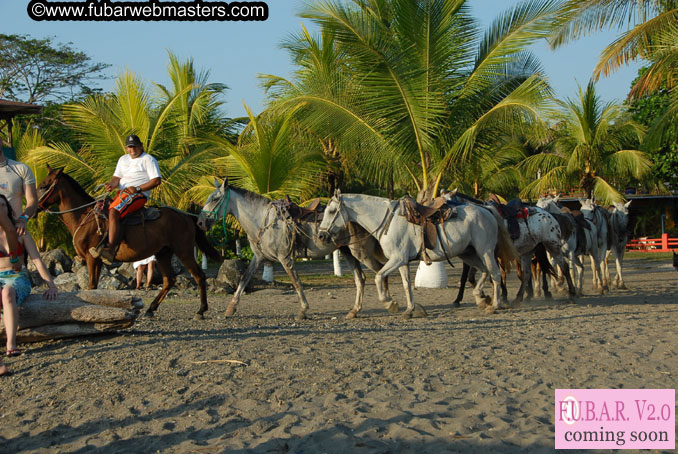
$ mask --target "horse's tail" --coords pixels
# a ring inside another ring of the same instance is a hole
[[[543,273],[550,275],[555,278],[559,278],[556,272],[553,268],[549,260],[543,243],[539,243],[535,249],[535,257],[536,261],[539,265]]]
[[[195,226],[195,237],[196,243],[201,251],[207,255],[207,257],[214,261],[221,262],[224,260],[218,250],[213,246],[207,238],[205,233],[202,229],[197,226],[197,218],[193,218]]]
[[[495,218],[497,223],[497,233],[498,237],[497,246],[497,255],[505,265],[507,274],[510,272],[512,263],[519,257],[519,255],[511,239],[508,231],[504,223],[504,219],[495,207],[491,205],[484,205],[485,208],[489,210]]]

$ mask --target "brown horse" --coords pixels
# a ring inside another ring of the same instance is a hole
[[[161,218],[134,226],[124,226],[122,242],[115,258],[119,261],[130,262],[141,260],[152,255],[156,256],[158,269],[163,277],[163,287],[149,307],[146,314],[152,316],[175,282],[171,261],[173,253],[177,256],[194,278],[200,290],[201,305],[196,317],[204,318],[203,314],[208,310],[206,291],[206,276],[195,260],[193,250],[195,243],[211,259],[221,261],[220,255],[210,244],[202,230],[196,227],[196,218],[169,207],[161,207]],[[72,235],[76,253],[86,261],[89,274],[89,289],[96,289],[99,280],[102,264],[100,259],[92,257],[89,252],[90,247],[97,246],[107,234],[106,227],[108,223],[101,211],[96,208],[95,201],[74,179],[60,169],[53,169],[48,166],[49,174],[38,187],[39,207],[43,210],[52,205],[59,203],[60,217]]]

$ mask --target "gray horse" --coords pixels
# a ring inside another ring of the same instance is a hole
[[[608,230],[609,232],[608,222],[609,212],[601,207],[591,199],[580,199],[581,211],[585,218],[596,226],[597,232],[597,244],[598,250],[595,259],[595,264],[592,257],[591,265],[593,274],[593,285],[594,289],[599,289],[603,293],[609,293],[609,280],[607,275],[602,272],[603,265],[608,247]]]
[[[404,313],[405,318],[413,315],[414,307],[408,265],[410,261],[422,256],[426,252],[432,261],[441,261],[447,258],[458,256],[466,263],[479,268],[483,272],[473,291],[478,307],[485,307],[489,300],[482,294],[483,285],[489,274],[493,283],[493,295],[490,306],[485,309],[489,314],[499,308],[501,274],[495,258],[495,248],[499,245],[499,254],[508,263],[516,258],[517,254],[503,224],[497,222],[494,216],[488,211],[472,205],[458,207],[456,216],[439,225],[436,243],[432,249],[423,250],[421,226],[410,224],[405,217],[395,213],[400,212],[400,202],[379,197],[356,194],[342,194],[337,190],[326,208],[324,217],[319,229],[321,239],[337,238],[349,222],[357,223],[377,239],[388,261],[376,275],[375,280],[380,300],[386,304],[389,298],[384,294],[383,279],[398,268],[400,272],[407,300],[407,308]]]
[[[622,268],[624,255],[628,238],[629,207],[632,201],[626,203],[614,202],[613,206],[608,209],[610,213],[609,222],[609,237],[607,257],[611,254],[614,257],[616,266],[616,275],[613,284],[616,288],[625,289],[626,287],[622,275]],[[603,273],[609,281],[610,277],[607,260],[603,260]]]
[[[208,230],[214,222],[230,213],[236,218],[246,233],[254,255],[247,270],[241,279],[226,312],[226,316],[232,316],[243,292],[253,275],[264,261],[279,262],[288,274],[298,295],[301,307],[297,319],[305,319],[309,306],[294,265],[296,257],[303,254],[312,258],[322,258],[340,247],[337,243],[318,240],[313,224],[308,222],[297,222],[279,214],[271,200],[258,194],[242,189],[228,186],[227,179],[220,185],[215,178],[215,189],[204,206],[197,223],[201,229]],[[362,307],[365,276],[355,255],[369,268],[376,272],[381,268],[381,263],[375,258],[380,256],[379,246],[375,239],[355,226],[351,226],[353,237],[348,230],[343,233],[342,239],[359,238],[347,247],[341,247],[342,253],[352,268],[357,289],[355,305],[346,318],[355,318]],[[386,307],[390,311],[398,312],[398,307],[395,303]]]

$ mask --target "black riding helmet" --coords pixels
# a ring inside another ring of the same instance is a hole
[[[126,147],[138,147],[142,146],[142,142],[141,141],[137,135],[132,134],[127,137],[126,142]]]

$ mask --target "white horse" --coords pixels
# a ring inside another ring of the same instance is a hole
[[[243,189],[230,187],[226,179],[221,186],[215,178],[216,188],[207,200],[196,224],[203,230],[208,230],[214,221],[230,214],[236,218],[246,233],[254,255],[247,270],[241,279],[226,312],[226,316],[232,316],[243,292],[253,275],[264,261],[278,261],[288,274],[298,295],[301,307],[297,319],[304,319],[309,308],[300,280],[294,267],[295,259],[302,252],[313,258],[322,258],[340,247],[335,243],[319,240],[311,222],[296,223],[292,220],[279,216],[270,199]],[[355,304],[347,318],[354,318],[362,308],[365,276],[352,252],[357,251],[362,262],[375,272],[381,268],[381,264],[374,258],[381,255],[375,239],[365,234],[351,249],[342,248],[342,254],[352,267],[357,290]],[[397,306],[388,306],[389,311],[398,310]],[[342,237],[349,238],[348,230]]]
[[[355,194],[342,194],[337,190],[329,202],[319,229],[320,238],[336,238],[350,221],[358,224],[377,239],[385,256],[388,260],[376,275],[375,280],[380,301],[387,305],[388,299],[384,292],[383,285],[384,278],[399,268],[407,301],[407,308],[404,313],[404,317],[411,317],[414,307],[409,272],[409,262],[424,255],[420,226],[409,223],[405,217],[397,213],[400,208],[400,202],[374,196]],[[432,261],[441,261],[451,257],[459,256],[464,262],[481,270],[482,274],[473,291],[478,307],[484,307],[488,302],[482,293],[483,285],[489,273],[493,283],[492,305],[486,308],[487,313],[492,313],[499,308],[501,275],[495,256],[495,249],[498,245],[499,255],[508,263],[514,259],[516,254],[505,227],[497,222],[489,211],[469,205],[457,207],[457,215],[448,219],[442,226],[438,225],[436,243],[433,249],[427,250],[428,256]]]
[[[594,274],[600,272],[600,267],[599,262],[594,262],[594,257],[598,257],[597,228],[593,223],[585,219],[581,222],[585,223],[580,227],[574,215],[569,209],[564,208],[562,209],[557,205],[558,197],[552,198],[539,198],[537,205],[547,211],[554,216],[561,226],[563,233],[561,245],[561,249],[565,257],[570,263],[571,267],[572,279],[576,283],[577,291],[577,295],[581,296],[583,292],[583,283],[584,267],[580,257],[587,256],[591,257],[592,262],[599,265],[593,269]]]
[[[609,279],[602,271],[603,263],[606,257],[606,252],[608,248],[608,230],[609,232],[608,221],[609,213],[597,204],[591,199],[580,199],[581,211],[587,220],[595,224],[597,231],[597,243],[598,249],[595,260],[592,258],[591,264],[593,275],[593,283],[594,289],[601,289],[603,293],[609,293]]]
[[[603,262],[603,273],[610,282],[610,277],[607,260],[611,254],[614,257],[616,266],[616,275],[613,284],[616,288],[625,289],[626,287],[622,275],[622,270],[623,260],[628,239],[628,232],[629,208],[631,201],[626,202],[628,203],[614,202],[613,207],[609,208],[610,215],[609,220],[609,245],[605,260]]]

